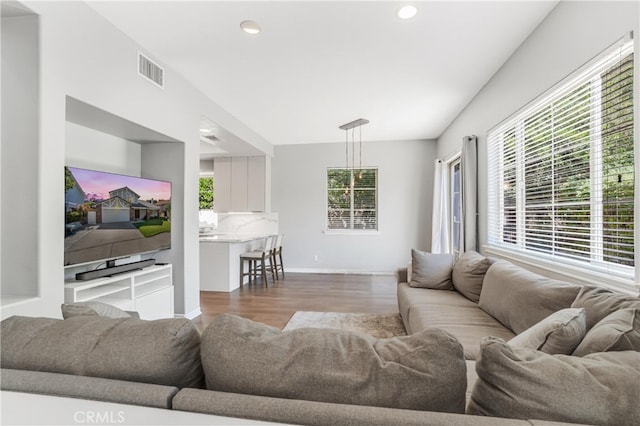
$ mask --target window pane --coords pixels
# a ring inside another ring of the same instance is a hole
[[[611,270],[631,274],[632,270],[621,268],[635,265],[634,201],[635,197],[633,86],[633,42],[619,43],[614,55],[611,50],[585,68],[575,73],[574,80],[566,82],[553,92],[548,92],[488,135],[489,173],[489,244],[500,244],[591,264],[598,267],[608,263],[618,265]]]
[[[200,177],[199,180],[199,209],[213,209],[214,193],[214,177]]]
[[[328,208],[327,215],[327,229],[337,229],[341,230],[352,229],[363,230],[377,229],[377,169],[364,169],[360,170],[342,169],[327,169],[327,204]]]
[[[634,178],[633,103],[633,56],[629,54],[617,67],[613,67],[603,74],[601,99],[602,113],[603,185],[604,253],[605,261],[634,266]]]
[[[451,186],[451,248],[454,253],[458,253],[460,251],[461,207],[462,209],[461,200],[461,165],[460,160],[456,160],[451,166],[450,174]]]

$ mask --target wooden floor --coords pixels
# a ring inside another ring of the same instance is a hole
[[[198,328],[205,329],[215,315],[223,313],[231,313],[283,329],[295,311],[349,312],[385,314],[398,312],[396,297],[396,279],[392,276],[368,275],[287,273],[285,279],[278,280],[274,285],[269,278],[269,286],[265,287],[261,281],[250,285],[246,284],[242,287],[230,293],[204,291],[200,293],[202,315],[194,320]]]

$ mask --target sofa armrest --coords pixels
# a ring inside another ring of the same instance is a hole
[[[173,401],[173,409],[223,416],[290,424],[323,426],[333,424],[356,426],[421,425],[446,425],[471,426],[530,425],[529,421],[435,412],[330,403],[269,397],[185,388],[176,395]]]
[[[408,276],[408,269],[409,268],[406,267],[402,268],[398,268],[396,271],[396,276],[397,284],[403,283],[407,282]]]
[[[85,399],[167,409],[171,407],[171,401],[178,391],[176,387],[84,376],[36,371],[8,369],[3,368],[0,372],[0,388],[5,391],[19,392]]]

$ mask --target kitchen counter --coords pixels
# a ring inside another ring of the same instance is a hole
[[[199,238],[200,242],[211,242],[232,243],[236,243],[252,241],[266,238],[266,235],[255,235],[233,234],[201,234]]]
[[[240,254],[258,249],[264,245],[262,241],[268,235],[242,234],[202,234],[200,238],[200,291],[211,291],[230,292],[240,287]]]

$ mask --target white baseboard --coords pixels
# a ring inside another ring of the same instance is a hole
[[[308,268],[286,268],[284,273],[306,273],[329,274],[342,274],[365,275],[395,276],[395,271],[364,271],[360,270],[338,269],[330,269]]]
[[[190,320],[192,320],[196,318],[201,315],[201,310],[199,306],[197,309],[191,311],[191,312],[184,314],[175,314],[174,317],[181,318],[186,318]]]

